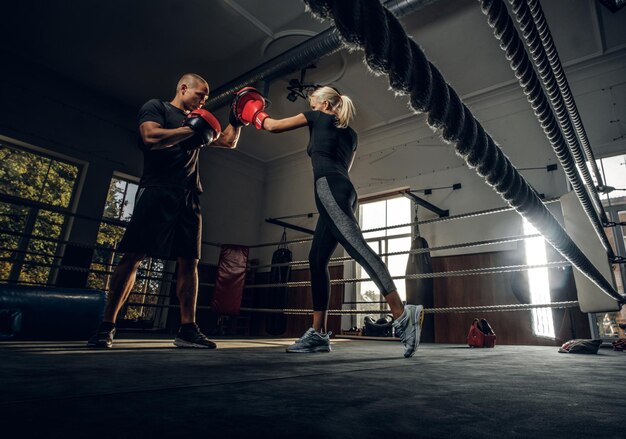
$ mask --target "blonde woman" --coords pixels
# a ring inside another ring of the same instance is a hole
[[[357,133],[348,125],[356,113],[351,99],[331,87],[325,86],[316,89],[309,97],[311,110],[283,119],[272,119],[264,110],[264,102],[254,101],[248,102],[242,112],[243,124],[253,123],[258,128],[275,134],[307,126],[310,136],[307,152],[311,159],[313,168],[315,200],[319,216],[309,256],[313,305],[313,326],[295,343],[285,350],[292,353],[309,352],[330,352],[330,334],[326,330],[330,290],[328,262],[339,242],[351,257],[364,268],[384,296],[395,319],[394,326],[405,347],[404,357],[412,357],[419,343],[423,309],[421,305],[404,305],[399,295],[387,268],[380,257],[366,243],[354,214],[357,207],[357,195],[349,177],[349,171],[353,162],[357,145]]]

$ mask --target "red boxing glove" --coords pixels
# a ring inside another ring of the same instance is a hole
[[[241,120],[246,124],[254,123],[255,127],[258,129],[262,129],[263,125],[263,121],[270,115],[263,111],[265,107],[265,102],[262,100],[249,100],[245,105],[242,112],[241,116]]]
[[[263,122],[269,115],[263,111],[266,105],[266,98],[253,87],[245,87],[237,92],[231,106],[231,111],[232,119],[242,125],[248,125],[253,123],[257,129],[263,129]],[[237,126],[232,122],[230,123],[234,126]]]
[[[204,109],[197,109],[190,112],[182,125],[192,128],[194,131],[200,138],[203,144],[207,145],[211,143],[219,137],[221,133],[221,127],[219,121],[208,111]]]
[[[256,129],[261,130],[259,129],[264,129],[263,124],[265,119],[269,117],[269,115],[265,112],[264,111],[260,111],[255,114],[254,119],[253,121],[256,128]]]

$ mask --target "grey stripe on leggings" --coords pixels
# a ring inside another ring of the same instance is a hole
[[[352,256],[357,262],[363,266],[384,295],[396,290],[396,286],[391,278],[388,270],[378,255],[368,246],[363,237],[360,229],[355,221],[345,213],[337,203],[332,193],[326,177],[321,177],[315,182],[316,186],[317,194],[325,209],[346,242],[355,249],[359,257]]]

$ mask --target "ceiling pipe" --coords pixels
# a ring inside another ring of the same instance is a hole
[[[320,58],[333,54],[342,48],[341,40],[333,28],[329,28],[312,38],[288,50],[227,83],[220,86],[211,92],[211,97],[204,106],[210,111],[214,111],[230,102],[234,93],[242,88],[261,81],[270,81],[281,77],[295,71],[301,70]],[[396,17],[400,18],[422,8],[438,1],[439,0],[389,0],[383,3]]]
[[[613,13],[617,12],[617,11],[625,6],[626,6],[626,0],[599,0],[601,4],[602,4]]]

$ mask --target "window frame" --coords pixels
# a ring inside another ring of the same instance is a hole
[[[175,264],[168,260],[163,260],[147,256],[141,263],[138,273],[145,272],[140,276],[146,276],[142,283],[136,281],[126,302],[120,311],[118,320],[121,324],[134,322],[138,319],[127,318],[128,308],[139,308],[138,314],[142,314],[143,308],[149,308],[155,310],[149,319],[139,319],[143,321],[152,321],[153,325],[165,320],[161,314],[168,311],[157,307],[145,307],[148,296],[158,297],[156,305],[160,305],[169,299],[169,292],[172,282],[166,278],[165,272],[173,272]],[[137,193],[140,179],[130,175],[115,171],[111,177],[109,185],[109,192],[114,180],[120,180],[126,183],[118,218],[106,216],[106,204],[108,200],[108,194],[103,211],[100,226],[104,223],[123,228],[125,231],[130,219],[121,219],[124,213],[124,201],[127,201],[128,188],[129,184],[137,185]],[[104,267],[106,271],[111,271],[105,275],[105,285],[101,288],[108,291],[116,259],[122,254],[111,246],[109,259],[104,264],[112,264]],[[131,295],[140,295],[142,305],[128,305]],[[148,294],[149,283],[155,281],[159,283],[155,294]],[[154,265],[160,260],[163,266],[162,271],[155,270]],[[102,262],[96,262],[92,257],[91,270],[93,270],[94,264],[103,264]],[[160,274],[160,279],[153,276],[155,271]],[[88,287],[100,287],[93,284],[89,281]],[[103,231],[99,230],[96,240],[98,242],[100,235]]]
[[[358,224],[362,229],[363,219],[363,206],[374,203],[385,201],[385,224],[387,223],[388,213],[387,201],[402,198],[404,193],[409,188],[399,188],[365,196],[359,199],[357,215]],[[364,238],[367,243],[376,243],[379,249],[376,253],[380,255],[388,253],[389,245],[390,240],[404,238],[409,238],[408,243],[407,251],[410,250],[413,233],[413,227],[407,226],[412,228],[409,232],[375,237]],[[354,283],[349,289],[350,285],[346,285],[346,290],[344,294],[344,305],[349,305],[354,309],[362,308],[364,304],[362,300],[361,292],[361,288],[364,282]],[[348,316],[350,327],[356,326],[361,327],[364,325],[358,323],[362,317],[375,311],[383,311],[387,310],[387,305],[381,293],[377,290],[379,300],[370,303],[378,305],[375,310],[371,310],[352,316]],[[354,273],[354,277],[361,278],[368,278],[367,273],[354,260],[350,260],[344,266],[344,271]],[[409,223],[413,221],[413,204],[411,200],[407,198]],[[386,266],[389,267],[389,255],[381,256]],[[354,301],[346,301],[345,296],[350,296],[354,297]],[[389,231],[385,229],[385,234]]]
[[[20,276],[25,265],[29,265],[26,259],[27,251],[32,240],[38,239],[38,235],[33,235],[34,229],[41,210],[62,215],[63,219],[54,252],[49,257],[53,259],[49,266],[46,282],[35,282],[39,285],[52,285],[56,278],[59,268],[56,263],[62,259],[65,248],[65,242],[71,229],[87,166],[87,162],[13,139],[0,135],[0,146],[20,151],[50,160],[48,173],[54,161],[77,167],[76,177],[73,182],[70,198],[66,207],[58,206],[32,199],[4,193],[0,193],[0,202],[16,206],[22,206],[27,208],[26,218],[24,222],[24,227],[18,236],[18,242],[10,261],[11,267],[6,282],[15,283],[31,283],[20,281]],[[42,187],[42,192],[46,186],[47,178]]]

